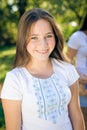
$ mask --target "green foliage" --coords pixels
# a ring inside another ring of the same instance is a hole
[[[64,31],[64,35],[65,39],[69,39],[68,38],[73,31],[71,30],[75,30],[80,26],[83,19],[87,13],[87,0],[80,0],[76,1],[76,0],[71,1],[67,0],[43,0],[11,0],[0,0],[0,33],[0,45],[7,45],[14,44],[16,41],[17,33],[17,29],[18,23],[20,16],[25,12],[23,11],[28,10],[34,7],[40,7],[47,10],[48,11],[54,16],[56,20],[61,26]],[[69,25],[72,21],[76,22],[77,24],[76,28],[74,27]],[[67,29],[67,33],[66,31]]]
[[[72,1],[66,0],[11,0],[0,0],[0,84],[3,84],[4,79],[7,72],[12,69],[12,67],[14,59],[15,51],[15,47],[9,46],[7,45],[15,44],[17,35],[17,31],[18,23],[20,16],[25,12],[23,11],[28,10],[34,7],[40,7],[47,10],[49,12],[54,16],[57,22],[60,26],[63,32],[66,42],[71,34],[79,28],[81,24],[83,19],[87,13],[87,0],[70,0]],[[0,102],[0,130],[5,130],[4,119],[4,117],[2,107]],[[76,22],[77,24],[77,26],[72,26],[71,22]],[[4,46],[5,44],[6,46],[6,47]]]
[[[9,5],[8,1],[4,2],[2,1],[4,0],[1,0],[0,3],[0,19],[1,17],[0,24],[0,45],[5,45],[5,44],[9,45],[10,43],[13,44],[15,43],[15,37],[16,39],[15,35],[16,37],[17,28],[17,24],[16,26],[17,21],[15,13],[12,12],[12,5]]]
[[[5,130],[5,126],[4,115],[1,102],[0,103],[0,130]]]
[[[2,84],[4,80],[5,76],[8,71],[12,69],[13,63],[15,52],[15,47],[10,47],[12,46],[8,47],[10,46],[6,47],[1,47],[0,50],[0,83]]]

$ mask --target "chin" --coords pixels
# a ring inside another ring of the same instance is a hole
[[[40,57],[36,59],[40,61],[45,61],[49,59],[49,57]]]

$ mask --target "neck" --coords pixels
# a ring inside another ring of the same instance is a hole
[[[43,68],[47,66],[51,63],[51,59],[47,59],[49,60],[30,60],[30,61],[27,65],[30,67],[38,68],[41,67]]]
[[[49,60],[37,62],[38,61],[28,62],[30,63],[26,65],[26,67],[30,74],[31,73],[33,76],[38,77],[42,77],[40,78],[46,77],[50,77],[48,76],[52,75],[53,71],[53,67],[50,59]]]

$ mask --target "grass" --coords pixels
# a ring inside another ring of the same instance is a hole
[[[7,72],[12,69],[14,59],[15,51],[15,47],[11,46],[12,47],[0,47],[0,87],[1,87],[3,83]],[[0,130],[5,130],[5,124],[3,111],[1,101],[0,103]]]
[[[10,70],[11,70],[14,58],[15,52],[15,47],[0,47],[0,84],[2,84],[4,80],[6,73]]]
[[[2,106],[1,101],[0,104],[0,130],[5,130],[5,126],[4,117]]]

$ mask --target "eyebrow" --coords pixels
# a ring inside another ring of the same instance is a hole
[[[32,34],[29,36],[40,36],[37,34]],[[49,34],[53,34],[53,32],[50,32],[46,33],[46,35]]]
[[[45,33],[48,34],[53,34],[53,32],[47,32],[49,33]]]
[[[38,34],[32,34],[29,36],[38,36]]]

